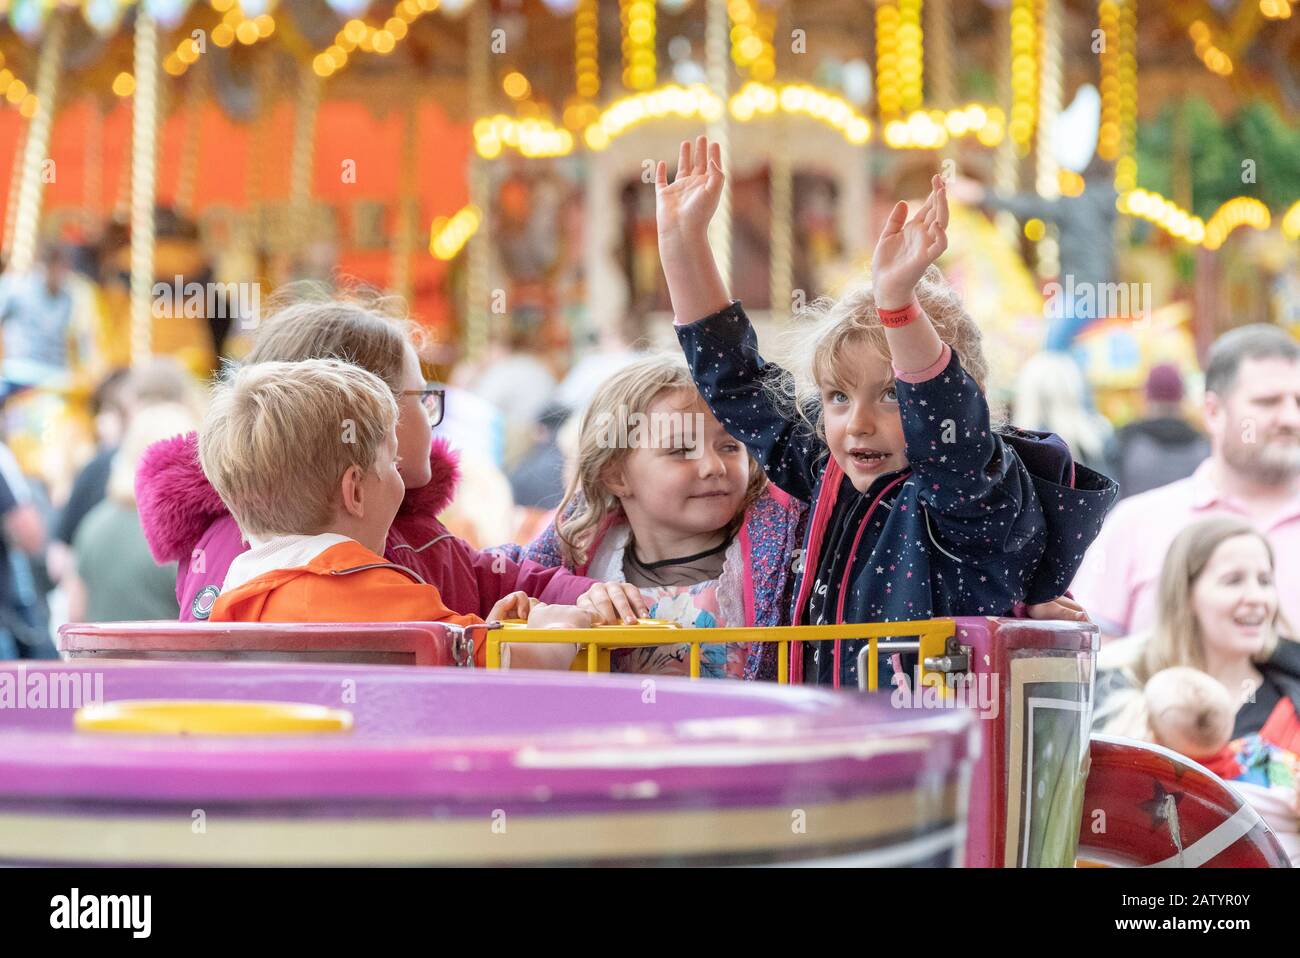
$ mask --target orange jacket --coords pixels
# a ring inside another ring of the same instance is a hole
[[[454,614],[445,606],[437,587],[422,582],[413,572],[388,561],[353,540],[333,544],[303,566],[266,572],[217,597],[208,621],[261,622],[343,622],[422,621],[469,625],[483,622],[478,616]],[[476,643],[476,665],[485,666],[486,643]]]

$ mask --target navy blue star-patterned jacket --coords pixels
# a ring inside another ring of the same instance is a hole
[[[791,621],[802,624],[902,621],[954,615],[1011,616],[1019,603],[1043,603],[1064,594],[1119,491],[1115,481],[1072,462],[1067,445],[1055,435],[1012,429],[994,432],[985,397],[948,346],[926,380],[899,376],[896,386],[909,467],[877,478],[865,494],[858,492],[805,423],[785,417],[762,384],[785,371],[761,358],[749,320],[738,302],[717,313],[676,329],[695,382],[713,413],[733,437],[745,444],[775,485],[813,506],[803,551],[792,560],[803,565]],[[860,641],[806,643],[792,661],[792,680],[856,687]],[[903,664],[909,676],[915,657]]]

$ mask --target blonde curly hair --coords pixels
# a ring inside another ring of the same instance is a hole
[[[607,379],[596,392],[581,419],[575,469],[558,510],[555,526],[561,554],[567,568],[579,568],[590,559],[590,549],[599,530],[608,518],[622,514],[621,503],[605,486],[604,476],[630,454],[632,449],[607,443],[607,434],[627,435],[632,417],[646,414],[651,406],[663,393],[675,393],[689,399],[700,395],[681,354],[654,354],[632,363]],[[746,495],[729,528],[739,527],[745,512],[761,497],[767,486],[766,476],[751,455]]]
[[[763,385],[788,417],[802,419],[819,439],[825,441],[821,396],[823,385],[851,381],[854,377],[845,367],[845,347],[864,343],[888,360],[891,356],[883,324],[878,315],[872,283],[866,282],[849,288],[837,299],[819,298],[798,314],[793,327],[780,337],[778,345],[779,360],[787,374],[766,379]],[[982,347],[982,333],[938,268],[931,265],[916,286],[915,295],[942,340],[957,353],[966,372],[973,377],[981,390],[985,392],[988,366]]]

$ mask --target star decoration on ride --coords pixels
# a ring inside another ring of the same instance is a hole
[[[1186,794],[1182,792],[1170,792],[1165,789],[1163,783],[1156,781],[1154,785],[1154,793],[1151,799],[1141,803],[1139,807],[1151,816],[1153,830],[1157,829],[1163,824],[1168,824],[1171,809],[1175,808]]]

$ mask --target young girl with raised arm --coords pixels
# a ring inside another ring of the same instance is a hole
[[[658,164],[656,181],[659,247],[682,346],[698,389],[723,426],[746,445],[773,483],[812,506],[803,569],[793,612],[795,624],[900,621],[954,615],[1012,616],[1023,603],[1043,603],[1063,594],[1118,491],[1114,481],[1073,463],[1065,443],[1050,434],[992,427],[983,388],[985,372],[979,330],[933,264],[946,248],[947,198],[942,179],[934,177],[931,194],[909,222],[906,202],[893,207],[873,254],[871,281],[813,309],[814,321],[798,333],[803,348],[788,372],[760,357],[754,332],[740,304],[731,300],[708,245],[707,228],[722,191],[720,148],[702,138],[682,144],[676,179],[669,185],[665,163]],[[856,684],[859,641],[806,643],[792,650],[791,679],[838,686]],[[895,673],[906,668],[894,655]]]

